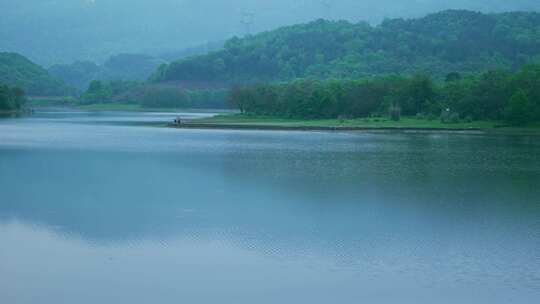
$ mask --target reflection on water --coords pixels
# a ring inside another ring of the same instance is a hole
[[[176,303],[180,301],[199,303],[359,303],[534,303],[540,299],[540,145],[534,138],[443,134],[287,132],[184,130],[151,127],[133,122],[163,124],[178,114],[43,113],[31,118],[0,120],[0,283],[0,303],[112,303]]]

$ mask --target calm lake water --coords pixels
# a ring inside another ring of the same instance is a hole
[[[49,112],[28,118],[0,119],[0,303],[289,303],[540,303],[540,137],[420,133],[353,133],[193,130],[164,129],[156,125],[173,119],[174,114],[132,113]]]

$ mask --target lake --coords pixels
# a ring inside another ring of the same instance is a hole
[[[0,303],[391,303],[540,303],[540,137],[438,133],[372,132],[323,132],[187,130],[160,127],[178,115],[195,118],[206,114],[84,112],[67,111],[61,112],[39,112],[30,118],[0,119]]]

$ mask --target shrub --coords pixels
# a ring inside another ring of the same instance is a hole
[[[508,105],[506,109],[505,108],[507,122],[508,121],[514,125],[524,125],[534,120],[534,110],[534,105],[528,96],[523,90],[519,90],[512,96]]]
[[[392,105],[389,109],[389,113],[391,120],[395,121],[399,121],[401,117],[401,107],[397,105]]]
[[[449,109],[444,109],[441,114],[441,116],[440,118],[442,123],[448,124],[453,123],[459,123],[460,121],[460,117],[459,113],[455,112],[453,112]]]

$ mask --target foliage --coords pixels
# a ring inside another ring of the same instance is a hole
[[[456,123],[475,120],[505,120],[513,124],[527,124],[533,122],[540,122],[540,65],[526,65],[514,74],[504,71],[490,71],[467,77],[452,77],[451,81],[436,82],[424,75],[406,76],[378,77],[356,80],[297,80],[286,83],[276,83],[241,86],[234,88],[229,95],[229,102],[243,113],[247,114],[309,119],[333,119],[346,117],[354,118],[385,115],[388,113],[392,119],[399,121],[401,114],[432,120],[438,114],[443,123]]]
[[[540,13],[519,13],[485,14],[460,10],[448,10],[421,18],[408,20],[398,19],[387,20],[375,28],[366,23],[353,24],[345,21],[328,21],[320,20],[306,24],[291,26],[243,38],[233,38],[227,41],[223,50],[174,62],[158,70],[152,78],[156,82],[178,81],[225,82],[240,84],[274,81],[288,81],[298,78],[323,79],[338,78],[358,78],[399,73],[411,75],[420,72],[442,79],[448,75],[450,81],[459,80],[455,72],[468,73],[494,69],[514,69],[540,55]],[[413,112],[418,105],[404,106],[404,113]],[[426,91],[417,93],[430,93]]]
[[[84,61],[78,61],[69,65],[54,65],[49,68],[49,72],[56,77],[81,90],[85,90],[92,80],[110,81],[114,80],[133,81],[144,81],[165,61],[147,55],[139,54],[120,54],[111,57],[102,65],[98,65],[92,62]]]
[[[389,109],[389,115],[391,119],[391,120],[396,121],[400,121],[401,117],[401,107],[397,105],[391,105]]]
[[[21,88],[30,95],[49,96],[69,95],[74,91],[61,81],[51,76],[46,70],[20,55],[15,53],[4,53],[0,52],[0,82],[11,86],[15,86]]]
[[[0,111],[16,111],[20,110],[26,101],[25,94],[23,90],[17,87],[11,87],[6,85],[0,84]]]
[[[133,103],[137,100],[142,88],[144,84],[139,82],[131,81],[122,81],[118,80],[116,81],[104,82],[97,80],[91,81],[87,90],[81,97],[81,101],[83,104],[87,104],[107,102],[112,103],[116,102]]]
[[[191,106],[191,101],[188,95],[185,91],[180,88],[168,86],[169,87],[148,87],[146,88],[141,100],[141,106],[149,108],[187,108]]]
[[[507,117],[510,122],[515,125],[523,125],[534,121],[534,104],[533,104],[524,90],[520,89],[512,95],[508,104],[506,110]]]
[[[143,107],[150,108],[226,108],[225,102],[228,95],[228,90],[224,89],[200,89],[196,90],[192,89],[186,89],[176,85],[155,85],[131,81],[116,81],[106,82],[95,80],[90,83],[86,92],[81,96],[81,104],[112,103],[123,103],[138,104]]]
[[[82,90],[86,89],[91,81],[99,77],[95,77],[101,72],[101,67],[93,62],[87,61],[77,61],[72,64],[68,65],[64,65],[58,64],[51,66],[48,70],[50,74],[62,80],[76,88]]]
[[[465,129],[472,128],[491,129],[497,126],[497,122],[487,121],[462,122],[454,124],[449,124],[443,123],[439,120],[429,120],[406,116],[402,116],[398,122],[385,117],[354,118],[332,119],[313,119],[309,120],[298,118],[287,118],[272,116],[261,116],[249,114],[224,114],[206,118],[198,119],[196,123],[207,124],[216,126],[227,125],[233,125],[244,126],[248,128],[260,127],[260,128],[277,126],[278,127],[296,129],[294,128],[315,127],[329,128],[336,127],[373,128],[407,128],[430,129]]]
[[[216,90],[190,90],[184,89],[178,86],[157,86],[147,85],[143,94],[139,101],[142,106],[148,108],[184,108],[215,109],[226,108],[226,104],[225,101],[228,95],[228,91],[224,89]]]

